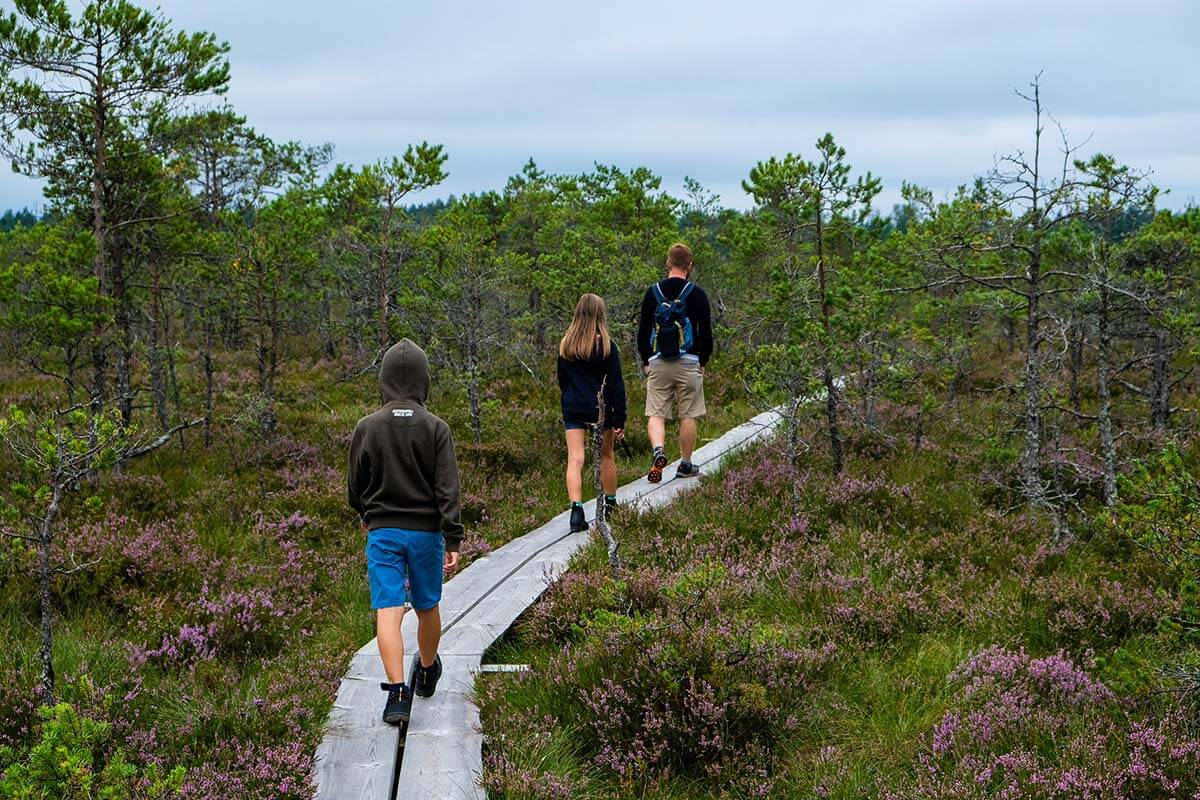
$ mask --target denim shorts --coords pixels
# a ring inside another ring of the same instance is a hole
[[[372,609],[408,606],[420,611],[428,610],[439,604],[442,592],[444,549],[444,538],[440,532],[417,531],[394,528],[380,528],[369,531],[366,546]]]

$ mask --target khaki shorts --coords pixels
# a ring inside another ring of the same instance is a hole
[[[648,365],[645,413],[647,417],[654,417],[690,419],[702,417],[706,414],[706,408],[703,389],[703,375],[697,361],[683,359],[668,361],[655,359]]]

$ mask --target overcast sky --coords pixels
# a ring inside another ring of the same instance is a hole
[[[1059,0],[760,1],[614,2],[388,2],[369,0],[161,0],[161,9],[184,30],[210,30],[231,44],[232,80],[227,99],[256,127],[273,138],[334,143],[339,161],[362,163],[401,152],[408,142],[426,140],[446,145],[450,178],[428,197],[499,188],[530,156],[550,171],[582,171],[597,162],[653,168],[675,192],[687,174],[720,193],[727,206],[749,205],[739,183],[756,161],[791,151],[808,155],[820,134],[832,130],[855,167],[882,176],[885,189],[876,206],[889,210],[904,179],[945,192],[987,170],[995,154],[1028,144],[1033,129],[1029,108],[1011,93],[1042,70],[1044,103],[1075,139],[1092,138],[1087,150],[1110,152],[1129,165],[1153,170],[1156,184],[1171,191],[1160,203],[1174,208],[1200,201],[1200,1],[1146,0],[1136,3]],[[0,179],[0,207],[41,203],[37,184],[6,172]]]

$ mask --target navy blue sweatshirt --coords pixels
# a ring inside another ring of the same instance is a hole
[[[559,356],[557,364],[557,377],[561,392],[561,404],[564,422],[593,423],[597,421],[599,409],[596,400],[602,381],[607,378],[605,393],[606,407],[605,411],[606,427],[623,428],[626,420],[626,394],[617,344],[612,341],[610,354],[606,359],[598,345],[589,361],[580,361]]]
[[[685,300],[689,318],[693,327],[693,346],[686,352],[696,357],[701,367],[706,365],[713,352],[713,340],[710,305],[707,297],[699,286],[695,286]],[[654,325],[654,316],[658,303],[651,288],[647,288],[643,298],[638,329],[638,349],[643,364],[648,364],[653,353],[650,346],[651,335]],[[685,279],[677,277],[670,277],[657,282],[665,297],[670,300],[678,297],[687,283]]]

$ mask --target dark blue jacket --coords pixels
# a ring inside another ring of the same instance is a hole
[[[605,358],[598,346],[589,360],[580,361],[558,357],[557,375],[561,393],[563,421],[583,423],[595,423],[598,418],[597,394],[603,380],[607,378],[605,394],[606,406],[605,413],[606,427],[623,428],[626,420],[626,394],[617,344],[613,341],[609,357]]]

